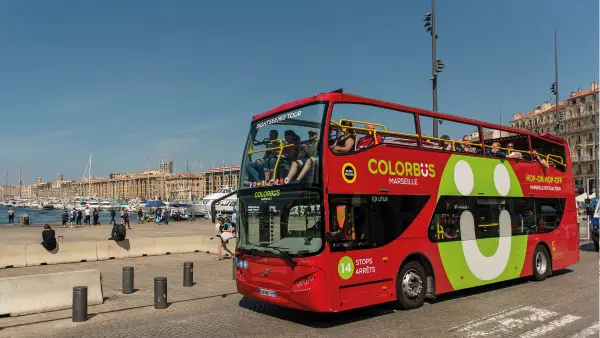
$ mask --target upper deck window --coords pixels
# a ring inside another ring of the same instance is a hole
[[[438,119],[438,133],[439,137],[434,137],[433,132],[433,118],[427,116],[419,115],[423,147],[430,149],[434,149],[452,152],[459,152],[465,154],[481,154],[481,142],[478,136],[478,127],[474,125],[443,119]]]
[[[320,144],[323,118],[327,107],[327,103],[317,103],[291,109],[252,123],[244,155],[240,189],[272,185],[298,183],[317,183],[320,153]]]
[[[409,146],[417,146],[418,137],[416,131],[415,116],[411,113],[389,109],[377,106],[362,104],[336,103],[333,108],[330,125],[329,146],[332,152],[339,155],[365,150],[380,144],[395,144]]]
[[[497,129],[485,128],[484,126],[483,131],[483,137],[487,156],[496,157],[502,157],[515,160],[531,160],[531,157],[528,136]]]
[[[539,162],[545,167],[552,167],[564,172],[566,170],[565,151],[565,147],[561,145],[548,141],[542,138],[531,136],[531,143],[533,159],[534,161]]]

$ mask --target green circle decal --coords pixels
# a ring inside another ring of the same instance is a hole
[[[346,256],[344,256],[339,260],[338,265],[338,273],[341,278],[345,280],[351,278],[354,272],[354,265],[353,261],[350,257]]]

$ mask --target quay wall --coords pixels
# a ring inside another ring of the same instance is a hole
[[[15,245],[0,247],[0,269],[67,263],[96,261],[125,258],[171,254],[177,254],[199,252],[217,254],[218,237],[212,240],[206,236],[179,236],[176,237],[133,238],[122,241],[103,240],[99,241],[90,241],[59,243],[57,249],[49,252],[39,244]],[[235,239],[231,239],[227,245],[231,249],[235,248]]]

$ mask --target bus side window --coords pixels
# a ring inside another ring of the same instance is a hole
[[[426,195],[345,195],[332,197],[331,207],[332,219],[331,229],[332,233],[332,250],[339,249],[362,249],[380,247],[392,242],[403,234],[413,223],[416,217],[420,214],[430,197]],[[338,224],[343,217],[345,224],[340,228]],[[347,208],[345,214],[342,210],[341,206]],[[343,241],[343,245],[338,243]]]

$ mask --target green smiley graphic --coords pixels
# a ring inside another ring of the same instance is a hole
[[[447,276],[452,286],[455,290],[478,286],[519,277],[522,270],[526,252],[527,242],[527,235],[512,236],[511,225],[511,216],[507,210],[500,211],[499,220],[500,237],[476,239],[475,234],[475,220],[471,211],[465,209],[460,216],[460,234],[461,240],[438,243],[439,253]],[[500,162],[496,159],[479,158],[470,156],[452,155],[443,171],[438,194],[438,201],[441,196],[523,197],[523,194],[518,180],[508,161]]]

